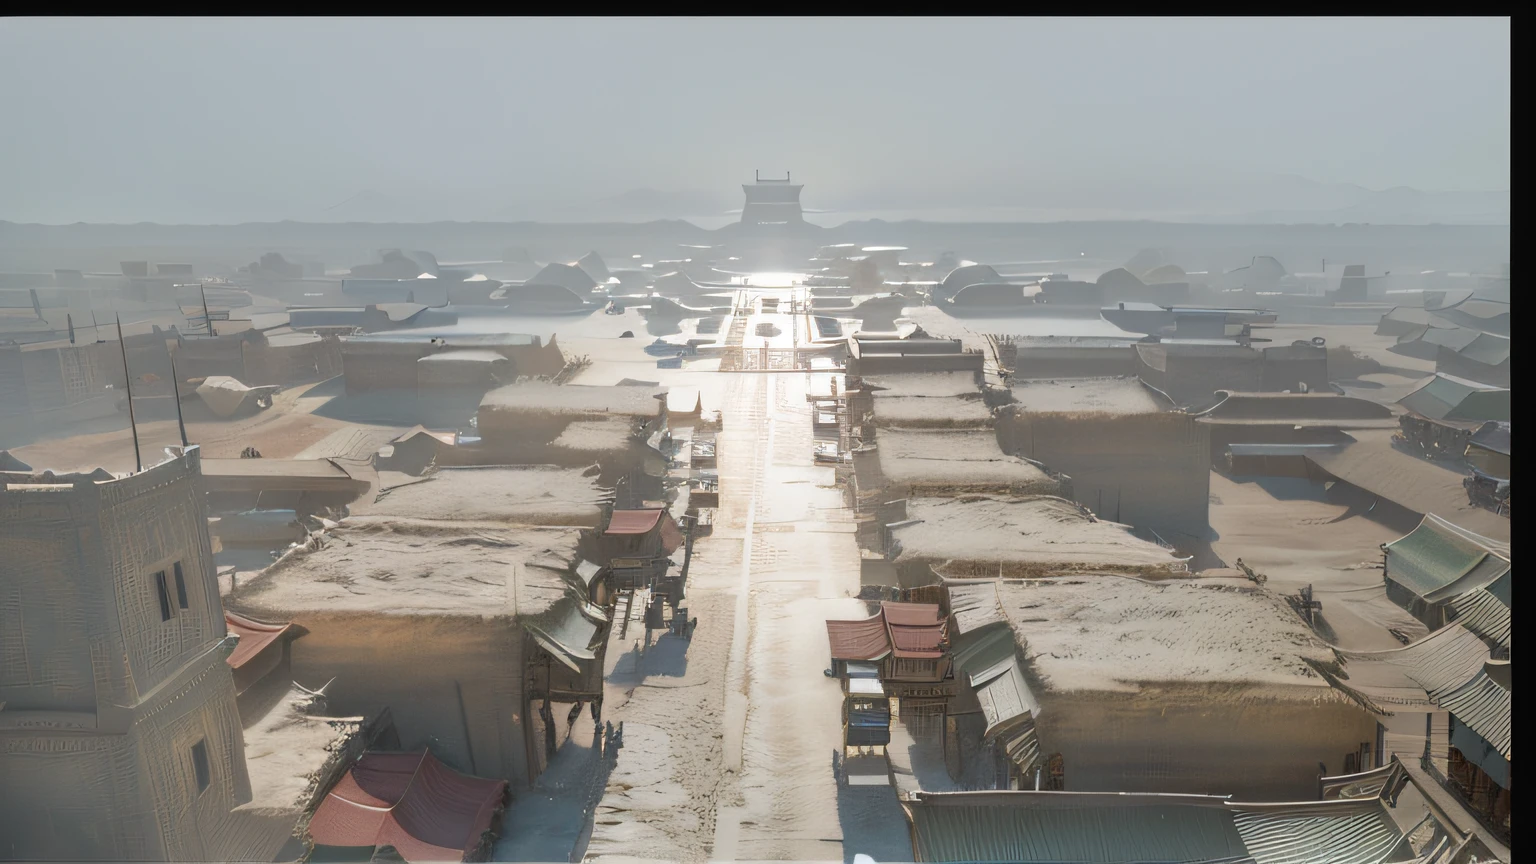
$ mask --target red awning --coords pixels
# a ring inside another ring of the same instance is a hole
[[[649,533],[656,525],[665,511],[660,509],[653,510],[615,510],[604,534],[613,535],[637,535]]]
[[[224,614],[228,630],[239,636],[238,645],[226,661],[231,668],[239,669],[269,645],[291,630],[294,626],[289,623],[270,623],[258,621],[227,611]]]
[[[882,602],[882,615],[887,626],[894,656],[902,658],[938,658],[943,656],[942,644],[945,636],[944,622],[938,604],[927,604]]]
[[[885,601],[881,605],[882,612],[887,622],[893,625],[912,626],[938,626],[944,623],[938,604],[909,603]]]
[[[316,845],[351,847],[393,846],[406,861],[460,861],[479,847],[483,832],[489,829],[502,806],[507,782],[466,776],[446,767],[427,751],[419,753],[365,753],[322,801],[309,824],[310,837]]]
[[[874,661],[885,657],[892,649],[882,615],[877,615],[867,620],[828,620],[826,624],[831,648],[832,660],[851,661]]]

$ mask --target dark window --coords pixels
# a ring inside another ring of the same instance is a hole
[[[210,765],[207,752],[206,739],[196,743],[192,748],[192,756],[198,789],[199,793],[206,790],[211,783]]]
[[[188,608],[188,598],[182,565],[179,561],[174,563],[173,568],[177,600],[179,608],[184,610]]]
[[[161,616],[163,622],[171,619],[173,615],[172,605],[167,583],[167,575],[165,571],[157,571],[155,575],[155,579]]]

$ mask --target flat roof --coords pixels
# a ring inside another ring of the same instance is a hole
[[[977,392],[969,397],[959,396],[925,397],[921,396],[888,396],[876,394],[873,407],[875,424],[880,427],[891,426],[917,428],[925,427],[978,428],[985,427],[990,429],[992,422],[991,410]]]
[[[1333,654],[1283,600],[1243,579],[1175,579],[1152,582],[1129,576],[1103,574],[1080,579],[1059,578],[1001,582],[998,596],[1030,663],[1048,691],[1137,691],[1142,683],[1232,683],[1328,688],[1328,684],[1306,661],[1329,662]],[[1316,692],[1298,698],[1316,699]]]
[[[250,579],[242,579],[237,592],[225,598],[229,607],[302,620],[305,615],[360,613],[387,617],[444,615],[480,619],[543,616],[557,605],[579,580],[574,577],[580,528],[506,525],[492,530],[478,524],[426,527],[403,520],[374,518],[347,521],[329,532],[328,542],[311,553],[287,556]]]
[[[584,453],[604,453],[629,449],[634,433],[629,421],[621,417],[598,420],[580,420],[571,422],[552,443],[551,447]]]
[[[1168,410],[1169,406],[1134,376],[1106,377],[1026,379],[1013,382],[1012,390],[1015,401],[1023,411],[1034,413],[1091,413],[1124,414],[1158,413]]]
[[[285,694],[261,717],[243,730],[244,754],[250,780],[251,800],[242,806],[248,809],[298,814],[307,804],[313,778],[342,753],[345,740],[361,731],[364,717],[329,717],[309,713],[315,696],[297,684],[291,684]]]
[[[1015,864],[1059,864],[1064,861],[1122,864],[1133,862],[1289,862],[1295,864],[1383,861],[1400,845],[1404,832],[1379,796],[1282,804],[1235,803],[1218,796],[1133,793],[1087,793],[1054,791],[920,792],[902,805],[911,821],[914,852],[922,861],[1011,862]]]
[[[370,504],[353,508],[359,517],[455,522],[484,522],[528,525],[598,527],[605,505],[612,500],[613,491],[600,487],[594,477],[583,476],[584,470],[542,465],[522,465],[499,467],[443,467],[417,482],[387,490]]]
[[[1357,441],[1342,448],[1306,453],[1306,459],[1328,474],[1419,514],[1436,514],[1467,529],[1499,541],[1507,541],[1511,535],[1511,519],[1470,504],[1462,483],[1467,475],[1397,449],[1393,444],[1394,430],[1355,430],[1348,434]]]
[[[992,429],[935,430],[881,429],[875,441],[878,470],[887,484],[952,487],[956,489],[1007,487],[1016,492],[1054,493],[1059,490],[1059,483],[1034,464],[1002,452]]]
[[[899,397],[926,397],[980,396],[981,391],[977,374],[972,370],[958,371],[891,373],[862,377],[865,386],[877,400]]]
[[[504,363],[510,363],[510,359],[495,351],[487,349],[458,349],[430,354],[421,358],[416,362],[424,364],[436,364],[452,362],[491,364]]]
[[[1086,513],[1080,505],[1055,497],[1012,498],[999,496],[968,495],[954,498],[911,498],[906,503],[907,520],[890,529],[897,561],[918,560],[933,562],[954,561],[1032,564],[1078,569],[1136,569],[1168,566],[1179,560],[1163,547],[1135,536],[1126,526],[1099,520]]]
[[[505,386],[491,391],[481,400],[481,410],[502,413],[609,414],[635,416],[660,416],[663,405],[661,399],[668,390],[664,387],[560,385],[546,382],[530,381]]]

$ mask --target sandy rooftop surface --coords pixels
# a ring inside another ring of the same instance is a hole
[[[594,478],[585,476],[582,470],[543,466],[517,466],[492,468],[442,468],[420,481],[389,490],[372,503],[353,506],[353,514],[363,516],[454,522],[497,522],[530,525],[597,527],[604,502],[610,500],[612,492],[601,489]]]
[[[1113,569],[1151,567],[1173,564],[1176,559],[1164,548],[1134,536],[1125,526],[1094,519],[1073,503],[1056,497],[1010,498],[995,496],[964,496],[957,498],[920,498],[907,501],[907,519],[919,521],[892,530],[893,538],[901,546],[897,561],[919,559],[937,562],[947,560],[1045,564]]]
[[[916,373],[901,373],[867,376],[863,379],[867,388],[873,391],[876,400],[899,397],[943,397],[973,395],[980,397],[980,388],[973,372],[961,371]]]
[[[993,430],[922,430],[882,429],[875,440],[880,470],[888,484],[1006,484],[1018,489],[1048,493],[1056,490],[1057,484],[1041,469],[1023,460],[1002,453]]]
[[[991,426],[991,410],[981,398],[894,396],[876,396],[873,408],[875,424],[880,427],[891,426],[917,428],[927,426],[981,428]]]
[[[1034,379],[1015,381],[1012,390],[1014,399],[1025,411],[1038,412],[1134,414],[1143,413],[1156,413],[1166,410],[1167,406],[1135,377],[1096,377],[1089,378]]]
[[[1107,690],[1135,691],[1141,684],[1159,682],[1328,686],[1302,661],[1303,656],[1325,661],[1333,656],[1282,600],[1240,579],[1194,579],[1150,583],[1131,577],[1104,575],[1080,580],[1036,580],[1000,584],[1000,599],[1032,666],[1048,689],[1059,691]]]
[[[657,397],[665,392],[665,388],[658,386],[635,386],[617,387],[578,385],[560,385],[536,381],[527,381],[498,388],[487,393],[481,403],[481,411],[532,411],[556,414],[619,414],[650,417],[660,414],[661,406]]]
[[[306,449],[329,439],[360,436],[372,428],[307,413],[316,406],[302,395],[310,389],[308,384],[276,395],[272,408],[233,420],[186,420],[188,441],[201,447],[204,458],[236,458],[245,447],[254,446],[267,458],[299,458]],[[17,457],[38,469],[77,470],[103,467],[111,471],[131,471],[134,467],[133,442],[126,413],[119,417],[107,418],[95,424],[81,424],[68,431],[74,434],[48,438],[13,449]],[[154,464],[165,446],[180,446],[180,433],[174,420],[137,423],[141,450],[145,464]],[[347,455],[339,452],[318,455]]]
[[[414,615],[444,614],[480,617],[540,615],[565,596],[566,583],[562,577],[575,564],[579,529],[506,526],[495,528],[472,526],[442,527],[396,520],[346,524],[327,533],[323,547],[313,552],[295,552],[248,581],[242,581],[232,605],[285,615],[316,611]]]
[[[330,756],[329,748],[340,744],[348,734],[360,728],[363,718],[336,718],[310,715],[306,710],[313,697],[296,686],[291,686],[265,715],[244,730],[245,753],[253,797],[246,807],[261,810],[296,811],[302,804],[301,798],[309,788],[312,773],[317,772]]]

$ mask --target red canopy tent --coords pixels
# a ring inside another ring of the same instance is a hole
[[[508,783],[459,774],[441,763],[428,750],[417,753],[366,752],[327,795],[309,823],[309,835],[317,847],[371,847],[392,846],[408,862],[473,861],[488,852],[486,836],[504,808]]]

